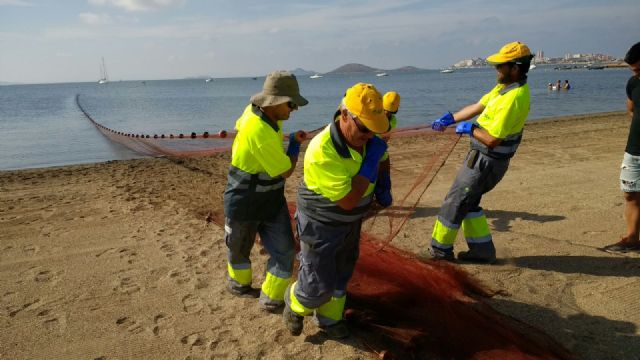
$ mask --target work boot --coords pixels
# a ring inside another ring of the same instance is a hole
[[[495,255],[483,256],[476,254],[472,251],[463,251],[459,252],[457,257],[459,261],[486,264],[491,264],[495,263],[497,259],[496,259]]]
[[[265,311],[271,313],[275,314],[280,313],[283,311],[284,303],[259,303],[260,308]]]
[[[258,290],[253,288],[249,285],[239,285],[231,281],[227,281],[227,288],[228,292],[237,297],[250,298],[258,298],[259,294]]]
[[[625,238],[616,243],[603,247],[602,250],[612,253],[626,253],[630,251],[636,251],[640,250],[640,241],[627,240],[629,239]]]
[[[426,249],[428,250],[421,252],[418,256],[419,260],[425,261],[428,260],[442,260],[452,262],[456,261],[452,249],[444,250],[433,246]]]
[[[280,301],[274,300],[270,298],[261,290],[259,300],[259,307],[263,310],[270,313],[277,314],[282,313],[282,309],[284,305],[284,301]]]
[[[346,338],[350,336],[349,330],[344,321],[339,321],[338,323],[327,326],[320,326],[320,330],[326,334],[329,338],[334,339],[342,339]]]
[[[492,241],[487,242],[479,243],[468,243],[469,247],[469,251],[465,251],[459,252],[457,257],[459,261],[486,264],[492,264],[496,262],[496,252],[495,247]]]
[[[303,323],[304,317],[294,313],[288,305],[285,305],[283,311],[282,316],[283,314],[283,320],[287,328],[293,336],[298,336],[302,333],[303,327]]]

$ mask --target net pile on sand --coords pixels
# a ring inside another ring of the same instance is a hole
[[[389,137],[429,137],[418,144],[429,143],[429,151],[417,158],[425,159],[423,163],[415,162],[403,168],[392,167],[394,205],[385,209],[373,208],[363,225],[359,258],[354,275],[349,285],[345,316],[351,327],[357,329],[353,335],[367,348],[381,358],[416,359],[475,359],[479,360],[500,359],[520,360],[535,359],[574,359],[572,355],[559,344],[539,330],[496,311],[483,300],[494,295],[458,266],[446,262],[422,261],[412,254],[398,249],[389,244],[394,239],[416,210],[421,198],[461,137],[451,133],[432,133],[428,125],[394,129]],[[77,105],[87,118],[108,138],[144,155],[153,156],[191,157],[206,156],[230,150],[235,133],[224,132],[182,135],[133,134],[112,130],[95,121],[83,108],[77,95]],[[208,220],[224,226],[223,214],[212,214]],[[320,129],[307,132],[307,139],[312,138]],[[295,212],[295,203],[288,203],[291,215]],[[407,189],[402,194],[396,189]]]

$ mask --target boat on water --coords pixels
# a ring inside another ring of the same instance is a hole
[[[443,73],[452,73],[455,71],[452,69],[444,69],[439,72]]]
[[[530,64],[529,70],[532,70],[536,68],[537,66],[534,64]]]
[[[208,78],[204,81],[207,83],[214,81],[213,80],[213,78]]]
[[[100,72],[100,79],[98,80],[98,84],[104,84],[108,83],[108,76],[106,67],[103,56],[101,59]]]
[[[322,77],[324,76],[317,74],[313,74],[315,75],[311,75],[310,78],[311,79],[323,78]]]
[[[376,76],[379,77],[388,76],[388,74],[384,72],[380,72],[382,73],[377,73]]]
[[[606,67],[603,65],[598,63],[594,63],[586,66],[587,69],[590,70],[602,70]]]

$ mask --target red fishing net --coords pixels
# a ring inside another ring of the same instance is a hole
[[[353,277],[349,285],[346,317],[351,326],[359,329],[356,335],[370,350],[386,358],[413,359],[505,359],[515,360],[536,359],[573,359],[572,355],[560,345],[540,331],[494,310],[482,298],[493,296],[457,265],[439,261],[420,261],[413,255],[389,246],[383,248],[366,234],[361,237],[360,257]]]
[[[390,137],[427,137],[416,142],[416,146],[422,150],[426,142],[430,152],[419,157],[423,162],[413,161],[401,168],[392,167],[394,205],[385,209],[373,208],[363,226],[359,258],[355,272],[348,288],[348,299],[345,317],[355,331],[356,338],[370,350],[381,358],[416,359],[509,359],[515,360],[538,359],[574,359],[569,352],[542,332],[496,311],[483,300],[493,295],[457,265],[444,262],[418,260],[414,255],[389,245],[413,214],[425,191],[460,139],[456,134],[436,134],[428,130],[428,125],[395,129]],[[81,111],[106,137],[144,155],[184,157],[205,156],[230,150],[235,133],[229,133],[174,135],[131,134],[112,130],[95,121],[82,107],[77,95],[76,101]],[[224,226],[223,214],[211,214],[206,219]],[[288,203],[291,215],[295,212],[295,203]],[[308,140],[317,133],[318,129],[308,133]]]

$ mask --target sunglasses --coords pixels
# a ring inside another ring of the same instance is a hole
[[[298,109],[298,105],[290,101],[288,102],[287,103],[287,104],[290,110],[293,111],[297,110]]]
[[[356,117],[350,113],[348,113],[351,118],[356,126],[359,132],[360,132],[364,134],[368,134],[372,132],[372,131],[358,121]]]
[[[506,63],[498,64],[494,66],[496,70],[502,67],[509,66],[507,67],[511,68],[517,63],[512,62],[508,62]]]

